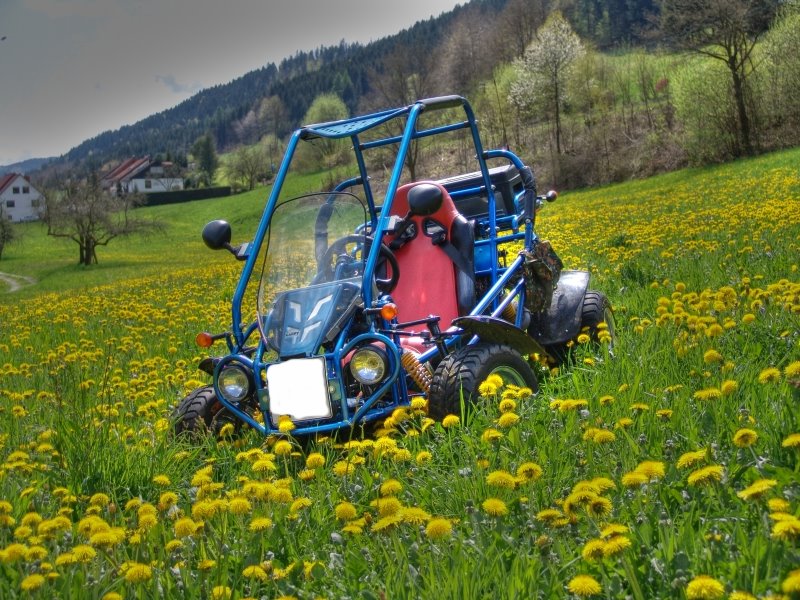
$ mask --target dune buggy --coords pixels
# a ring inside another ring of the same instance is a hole
[[[296,436],[330,432],[377,421],[418,398],[427,398],[429,415],[436,418],[461,413],[477,397],[479,384],[494,373],[508,383],[537,391],[537,377],[531,365],[536,360],[559,361],[582,330],[594,339],[613,335],[611,307],[603,294],[588,290],[589,273],[566,270],[548,243],[539,239],[534,230],[537,208],[556,195],[537,196],[533,171],[507,149],[483,150],[471,104],[460,96],[446,96],[417,101],[411,105],[339,121],[305,126],[292,134],[252,242],[231,246],[231,227],[224,221],[211,221],[202,232],[207,247],[228,250],[245,263],[232,300],[230,330],[216,335],[200,333],[197,343],[208,348],[218,339],[227,342],[225,355],[205,358],[199,367],[213,377],[213,383],[189,393],[174,410],[177,433],[246,424],[267,435],[291,428]],[[354,153],[351,176],[326,192],[284,198],[287,179],[300,144],[326,145],[332,140],[347,140]],[[474,171],[444,179],[401,182],[410,148],[428,137],[460,132],[472,147],[476,163]],[[378,165],[388,173],[383,193],[375,192],[368,165]],[[390,167],[364,157],[372,149],[394,152]],[[488,161],[502,163],[489,169]],[[243,318],[252,309],[255,317]]]

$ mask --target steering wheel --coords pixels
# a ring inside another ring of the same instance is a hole
[[[319,262],[317,279],[321,281],[329,281],[334,279],[337,269],[341,267],[347,277],[355,277],[363,272],[363,260],[358,260],[355,255],[360,253],[363,259],[364,254],[368,252],[374,240],[368,236],[352,234],[342,237],[332,243]],[[399,264],[391,249],[385,244],[381,242],[379,252],[378,265],[388,263],[392,274],[387,278],[375,278],[376,285],[379,290],[387,293],[392,291],[397,285],[399,278]],[[348,245],[354,245],[352,252],[348,252]]]

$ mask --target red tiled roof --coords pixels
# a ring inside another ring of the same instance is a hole
[[[150,160],[148,156],[141,158],[133,158],[125,160],[119,165],[104,176],[102,181],[114,184],[130,178],[150,165]]]
[[[16,173],[8,173],[0,178],[0,193],[2,193],[11,183],[14,180],[20,175]]]

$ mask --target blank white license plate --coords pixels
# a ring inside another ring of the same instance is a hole
[[[322,357],[303,359],[293,359],[273,365],[267,369],[266,375],[270,409],[273,423],[277,423],[279,416],[287,415],[294,421],[317,420],[332,417],[332,410],[328,394],[325,359]]]

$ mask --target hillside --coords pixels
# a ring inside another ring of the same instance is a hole
[[[322,93],[335,92],[343,99],[351,112],[357,111],[374,91],[380,75],[397,67],[395,60],[401,56],[409,73],[434,69],[433,62],[455,61],[445,51],[467,27],[474,44],[480,44],[480,70],[473,65],[467,76],[456,80],[440,77],[426,89],[430,95],[445,93],[465,93],[481,78],[487,76],[495,65],[519,56],[553,4],[547,0],[472,0],[438,17],[423,21],[394,35],[364,45],[347,43],[298,53],[276,65],[271,63],[223,85],[204,90],[176,106],[118,130],[105,132],[71,149],[62,160],[80,164],[91,156],[91,166],[95,167],[110,159],[119,159],[133,155],[168,153],[173,156],[185,156],[193,141],[207,131],[213,132],[219,149],[257,140],[269,125],[262,122],[253,126],[254,121],[270,119],[258,114],[262,103],[267,98],[279,98],[284,108],[278,133],[284,133],[298,126],[314,98]],[[579,0],[565,10],[578,32],[602,48],[638,42],[647,16],[653,9],[652,0]]]

